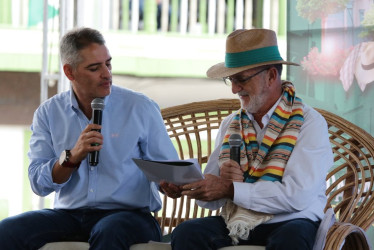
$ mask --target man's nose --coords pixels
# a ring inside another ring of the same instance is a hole
[[[101,76],[104,78],[110,78],[112,74],[111,73],[111,69],[108,67],[103,67],[103,69],[101,73]]]
[[[237,84],[237,83],[233,81],[232,84],[231,89],[232,87],[232,93],[235,94],[236,94],[242,90],[243,88],[241,84]]]

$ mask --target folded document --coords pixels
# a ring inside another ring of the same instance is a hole
[[[181,185],[197,181],[203,179],[204,177],[201,171],[200,165],[196,159],[185,160],[175,161],[156,161],[137,159],[133,159],[137,166],[141,169],[150,182],[151,181],[158,183],[163,180],[167,182],[172,183],[177,185]]]

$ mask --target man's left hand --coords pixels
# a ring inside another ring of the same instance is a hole
[[[187,196],[191,198],[203,201],[212,201],[220,199],[225,198],[233,199],[234,193],[234,189],[232,180],[224,179],[220,177],[214,175],[206,174],[205,179],[197,182],[191,183],[181,186],[182,194]]]

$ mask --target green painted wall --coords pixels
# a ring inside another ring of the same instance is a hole
[[[224,49],[225,35],[217,35],[211,36],[207,35],[195,36],[194,35],[184,36],[177,33],[169,33],[165,34],[157,33],[152,35],[146,32],[139,32],[135,34],[128,31],[118,31],[103,31],[104,36],[113,58],[113,74],[126,74],[147,77],[206,77],[205,72],[208,67],[224,59]],[[40,72],[42,65],[42,30],[33,28],[29,29],[6,29],[0,29],[0,37],[9,37],[9,39],[4,41],[4,45],[0,50],[0,71]],[[49,60],[48,67],[51,72],[59,72],[58,43],[58,35],[52,32],[52,34],[49,38],[49,43],[48,47],[50,52],[48,59]],[[25,39],[29,40],[27,44],[24,43]]]

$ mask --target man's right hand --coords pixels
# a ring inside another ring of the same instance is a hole
[[[70,151],[71,155],[69,161],[74,164],[78,164],[86,158],[89,152],[101,150],[103,142],[103,137],[101,133],[96,130],[101,129],[101,125],[95,124],[88,124],[82,132],[79,137],[74,147]],[[65,182],[69,179],[71,175],[75,170],[74,168],[67,168],[60,165],[58,161],[54,165],[52,172],[52,176],[53,182],[60,184]]]
[[[76,162],[76,163],[80,162],[87,157],[88,153],[93,151],[97,151],[101,150],[103,142],[103,137],[101,133],[97,131],[97,130],[101,129],[101,125],[95,124],[90,124],[86,126],[86,127],[82,132],[79,137],[78,140],[75,145],[71,150],[72,158],[72,162]]]
[[[160,189],[163,193],[169,197],[174,199],[177,198],[181,197],[181,194],[182,190],[177,185],[163,181],[162,181],[159,183]]]
[[[230,180],[238,182],[242,182],[244,181],[244,177],[243,175],[244,171],[242,170],[240,166],[237,162],[232,160],[228,160],[228,161],[223,162],[221,166],[220,167],[220,176],[221,178]]]

